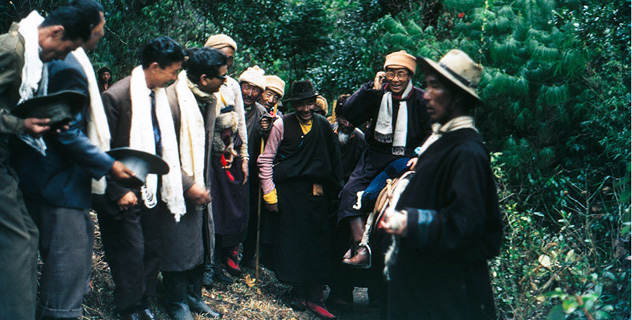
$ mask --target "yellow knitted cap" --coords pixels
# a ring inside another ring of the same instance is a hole
[[[414,74],[416,69],[417,62],[415,57],[409,54],[406,51],[402,50],[400,51],[391,53],[387,55],[385,60],[384,69],[390,66],[397,66],[406,68]]]

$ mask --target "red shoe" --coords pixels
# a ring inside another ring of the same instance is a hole
[[[306,301],[306,305],[309,310],[310,310],[320,318],[323,319],[336,319],[338,318],[327,310],[324,304],[318,304],[310,301]]]
[[[242,274],[242,271],[239,265],[236,260],[233,260],[232,257],[228,257],[226,260],[226,269],[231,275],[238,276]]]

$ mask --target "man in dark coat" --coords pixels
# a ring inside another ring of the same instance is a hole
[[[215,49],[214,48],[188,49],[188,59],[176,82],[166,89],[169,100],[179,144],[182,170],[182,182],[188,212],[176,223],[171,214],[161,214],[160,219],[161,238],[163,245],[163,258],[161,264],[163,283],[166,293],[167,310],[176,319],[193,320],[191,312],[201,313],[208,317],[217,318],[221,316],[205,304],[202,298],[202,283],[205,264],[210,262],[214,238],[213,219],[207,205],[211,202],[210,193],[207,189],[211,182],[210,173],[208,169],[211,150],[208,144],[213,137],[216,114],[216,97],[213,93],[218,91],[226,77],[226,56]]]
[[[87,18],[91,16],[99,20],[98,10],[87,10],[72,6],[65,6],[54,11],[44,19],[37,12],[33,12],[18,24],[13,24],[8,33],[0,35],[0,262],[0,319],[30,320],[35,319],[37,283],[37,261],[38,231],[24,204],[21,192],[18,187],[17,174],[9,164],[8,139],[15,134],[26,134],[37,137],[49,129],[49,119],[38,119],[34,118],[20,119],[10,113],[19,102],[32,98],[38,90],[42,77],[43,63],[56,59],[64,59],[68,53],[75,49],[90,38],[93,19]],[[24,69],[29,69],[27,73],[23,74]]]
[[[94,223],[89,211],[92,203],[91,189],[91,180],[101,178],[109,172],[115,179],[128,178],[134,174],[120,162],[113,159],[92,143],[86,133],[91,109],[100,108],[100,112],[104,115],[94,73],[84,50],[94,49],[103,34],[104,21],[101,4],[91,1],[85,1],[80,4],[96,6],[101,13],[101,20],[93,30],[92,37],[79,48],[67,56],[65,60],[57,60],[48,64],[49,81],[48,94],[70,89],[90,97],[94,94],[98,98],[91,105],[90,98],[80,113],[75,116],[68,130],[47,133],[43,138],[47,146],[45,157],[18,139],[13,139],[12,150],[15,156],[11,159],[20,179],[20,187],[24,194],[26,205],[40,232],[40,254],[44,263],[41,270],[39,300],[42,315],[49,318],[68,318],[81,316],[83,299],[88,290],[92,267],[92,257],[94,234]],[[79,58],[83,60],[90,74],[86,74]],[[89,86],[88,76],[91,77],[92,86]],[[107,130],[107,123],[100,124]]]
[[[427,58],[420,62],[426,76],[427,87],[424,97],[427,101],[428,113],[434,122],[433,134],[424,145],[414,167],[416,171],[403,192],[394,194],[393,199],[399,196],[399,200],[386,209],[385,220],[379,225],[389,233],[397,235],[392,256],[386,261],[387,272],[390,276],[388,306],[389,319],[496,319],[493,294],[486,260],[498,255],[502,239],[502,222],[499,210],[496,186],[490,163],[489,155],[469,113],[480,101],[474,89],[480,80],[483,69],[461,50],[451,50],[437,63]]]
[[[384,70],[377,73],[373,82],[366,83],[349,98],[342,107],[341,115],[357,127],[371,120],[371,125],[366,133],[367,149],[358,163],[341,193],[338,214],[338,223],[349,223],[353,245],[346,257],[344,263],[356,267],[365,267],[369,265],[369,254],[367,248],[359,245],[363,235],[367,214],[374,208],[362,208],[358,210],[353,207],[358,201],[358,192],[364,191],[375,177],[391,162],[403,157],[411,157],[414,153],[414,149],[424,142],[430,133],[430,120],[425,109],[422,90],[413,86],[412,78],[416,68],[416,58],[402,50],[386,56]]]
[[[172,219],[179,221],[186,211],[176,135],[167,96],[164,88],[177,78],[185,53],[178,43],[167,37],[159,37],[146,44],[141,55],[142,65],[135,68],[131,75],[116,83],[102,94],[111,135],[111,148],[128,147],[161,156],[169,166],[169,173],[161,176],[148,175],[143,188],[129,188],[108,179],[105,196],[96,198],[95,202],[106,259],[110,267],[115,285],[114,299],[122,319],[154,319],[153,314],[148,307],[147,298],[154,294],[161,257],[161,244],[159,223],[161,215],[172,213]]]
[[[331,241],[330,204],[336,197],[341,184],[340,157],[338,142],[327,120],[322,116],[314,114],[316,94],[310,81],[300,81],[292,83],[291,96],[287,101],[292,104],[295,112],[287,114],[281,119],[275,121],[263,153],[258,160],[262,188],[267,209],[274,213],[275,237],[273,241],[274,270],[278,280],[294,285],[290,304],[294,308],[300,310],[308,308],[322,318],[336,318],[324,306],[323,286],[331,270]]]

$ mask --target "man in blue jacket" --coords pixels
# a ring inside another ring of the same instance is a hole
[[[95,111],[95,104],[101,100],[93,71],[86,73],[86,66],[91,67],[84,50],[94,49],[103,34],[104,20],[102,6],[92,0],[84,1],[74,1],[71,5],[82,7],[96,6],[100,12],[100,22],[93,27],[91,37],[78,49],[67,56],[65,60],[56,60],[48,65],[49,78],[48,93],[70,90],[81,92],[91,98],[82,111],[75,116],[68,129],[57,133],[52,131],[43,136],[47,147],[45,157],[20,141],[13,141],[12,146],[15,151],[12,163],[18,174],[27,207],[40,232],[39,250],[44,263],[41,272],[38,309],[44,319],[75,318],[82,316],[83,297],[89,290],[94,232],[94,224],[89,211],[91,204],[91,178],[99,179],[109,173],[116,178],[129,178],[133,173],[120,162],[116,161],[92,143],[87,134],[88,120]],[[102,104],[96,106],[101,108],[104,128],[108,128]]]

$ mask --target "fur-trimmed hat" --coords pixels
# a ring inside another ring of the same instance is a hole
[[[210,47],[216,49],[221,49],[227,47],[232,47],[234,51],[237,51],[237,45],[235,41],[229,36],[224,34],[217,34],[209,37],[205,45],[205,47]]]
[[[239,82],[248,82],[264,90],[266,89],[266,80],[264,76],[265,71],[257,66],[252,66],[254,67],[250,67],[239,76]]]
[[[482,75],[483,67],[472,60],[467,54],[462,51],[457,49],[452,49],[437,63],[427,58],[420,59],[420,66],[423,70],[424,73],[435,71],[440,75],[456,85],[480,101],[480,97],[476,94],[476,88],[480,81]]]
[[[400,51],[391,53],[386,56],[384,65],[384,69],[390,66],[396,66],[403,67],[407,69],[415,75],[416,65],[417,65],[416,58],[412,55],[408,54],[406,51],[402,50]]]
[[[285,82],[279,77],[274,75],[266,75],[264,76],[266,83],[266,88],[280,95],[282,99],[284,95]]]

